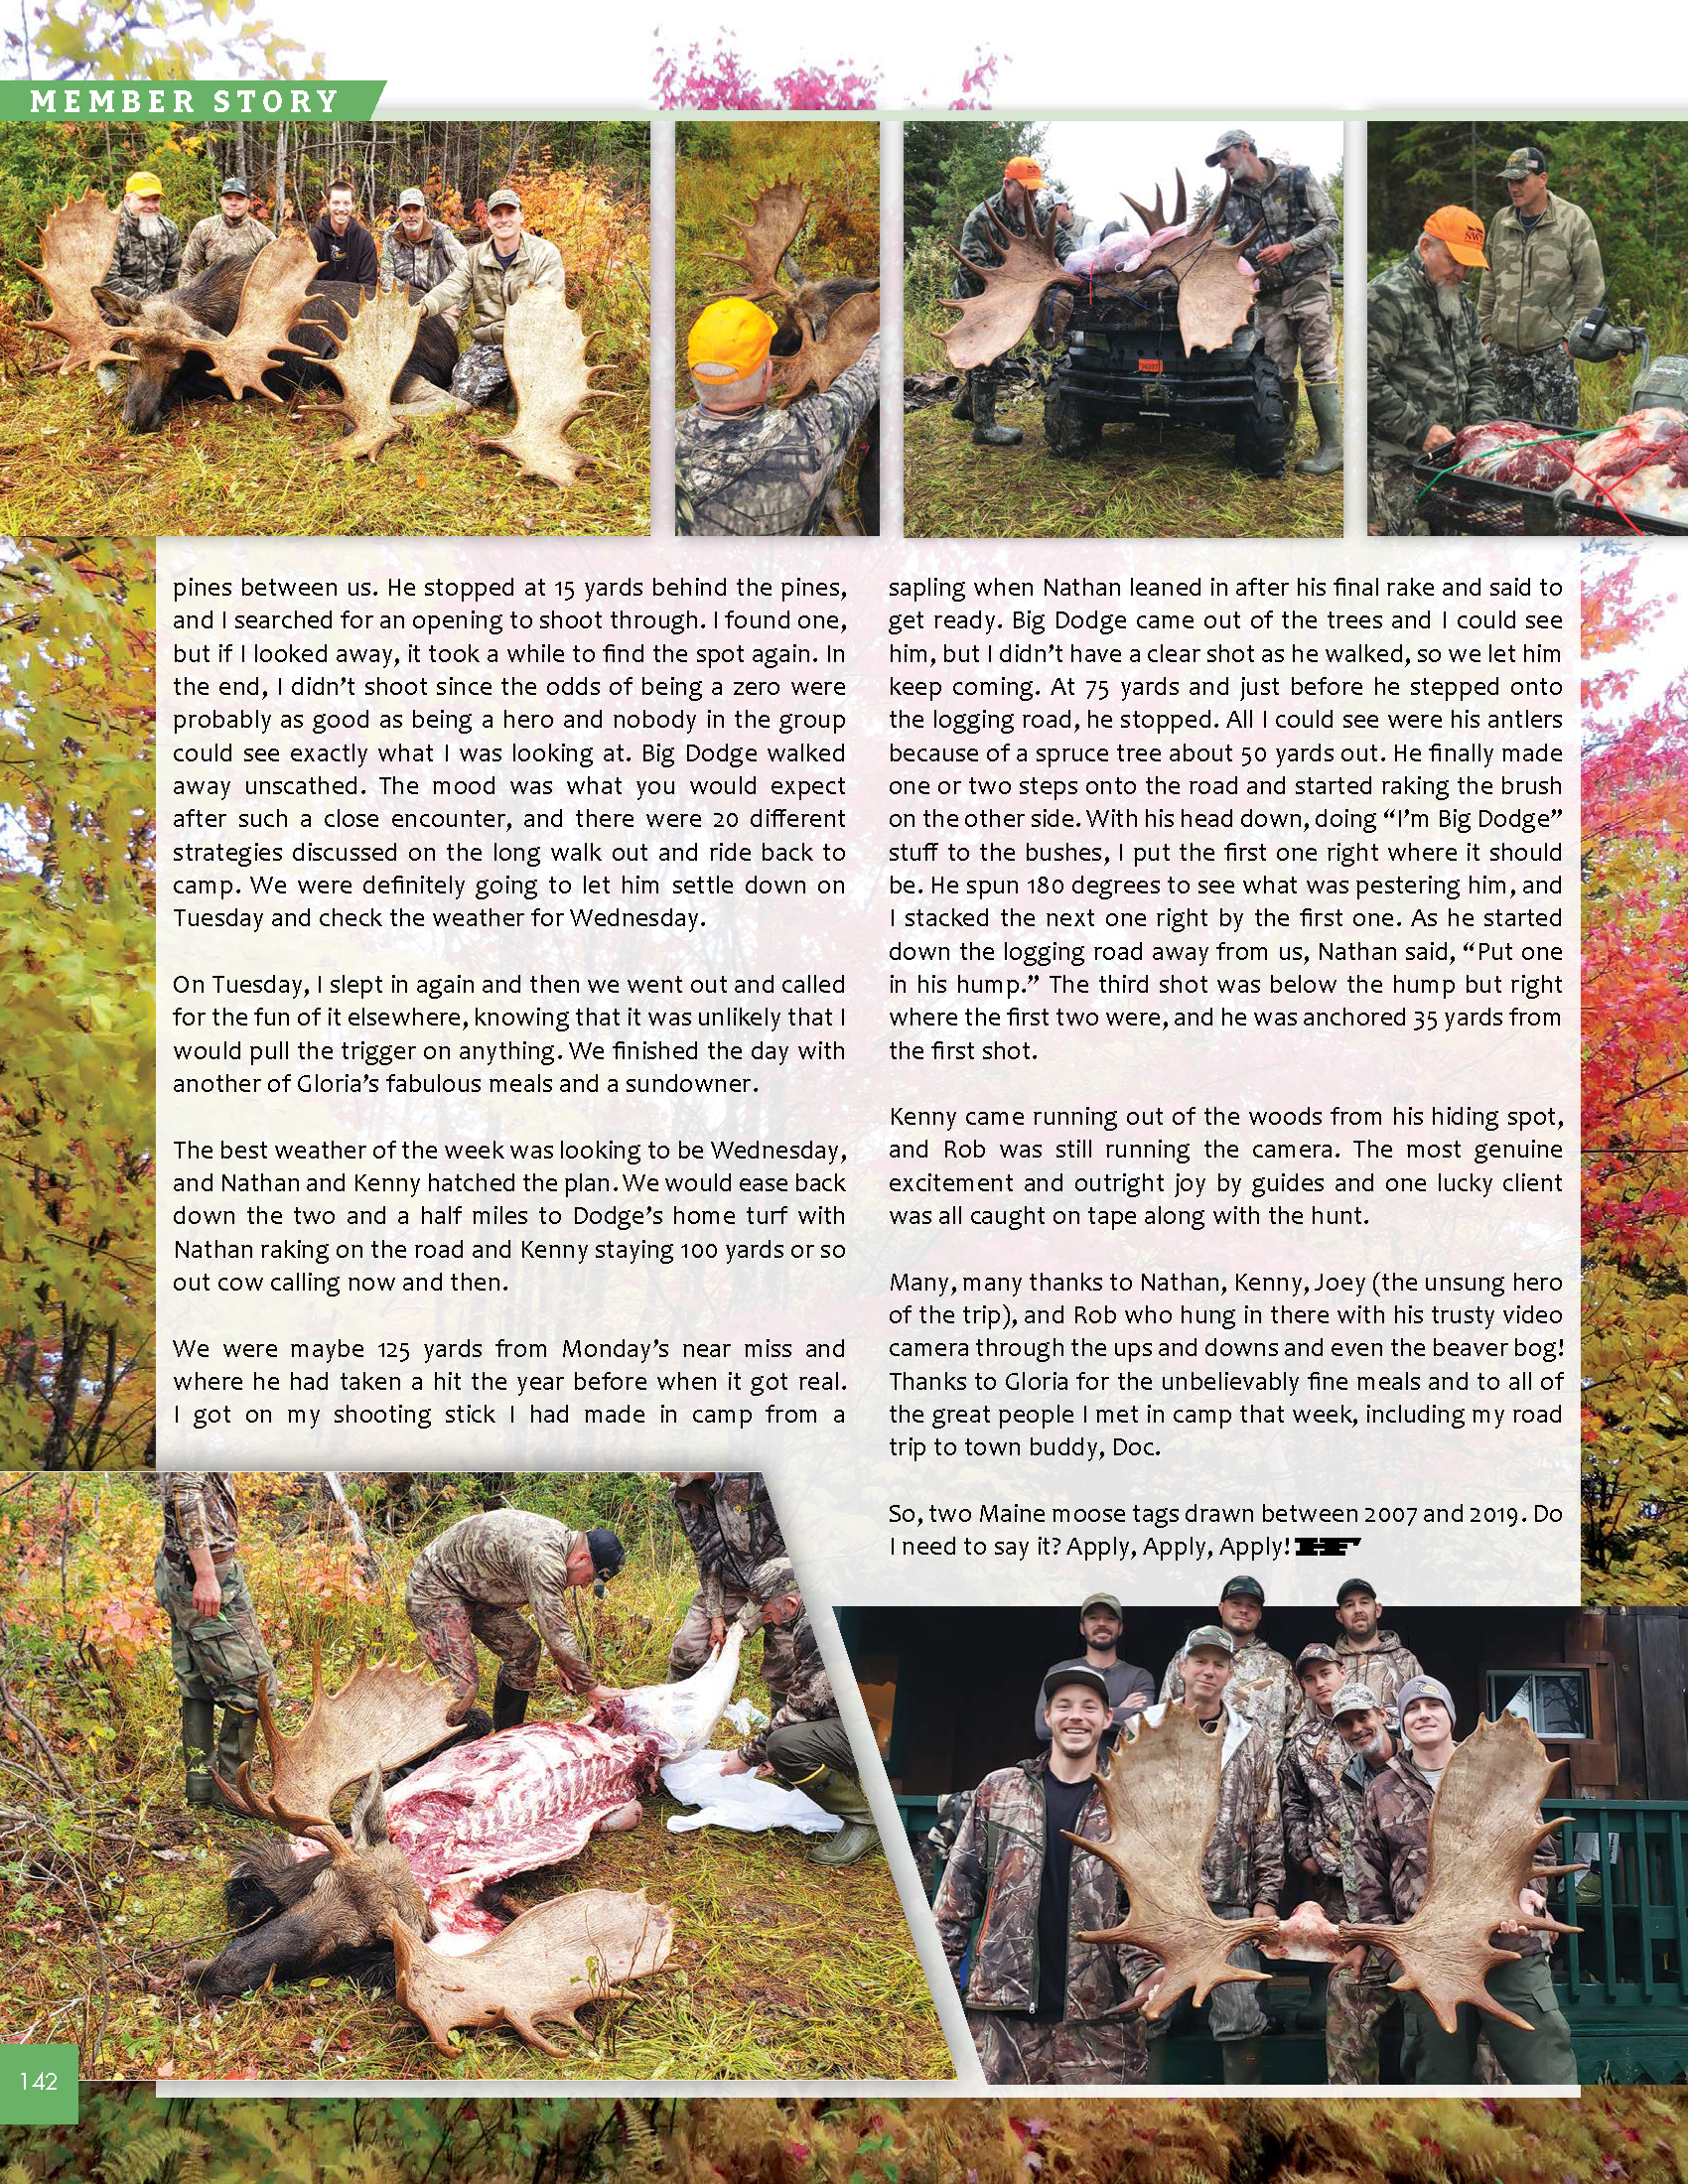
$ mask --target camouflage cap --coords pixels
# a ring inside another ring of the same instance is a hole
[[[1075,1686],[1081,1687],[1100,1697],[1105,1707],[1111,1709],[1112,1702],[1105,1679],[1100,1672],[1085,1664],[1070,1664],[1053,1669],[1045,1678],[1042,1689],[1046,1706],[1060,1689]]]
[[[1333,1647],[1321,1642],[1314,1642],[1304,1647],[1298,1655],[1294,1666],[1298,1679],[1308,1666],[1325,1665],[1341,1666]]]
[[[1332,1716],[1334,1720],[1348,1712],[1383,1710],[1379,1697],[1362,1683],[1348,1683],[1338,1691],[1332,1703]]]
[[[1231,149],[1246,147],[1251,149],[1255,148],[1255,141],[1250,132],[1239,127],[1234,127],[1221,133],[1212,152],[1205,156],[1204,164],[1210,167],[1218,165],[1224,152]]]
[[[767,1559],[751,1571],[749,1590],[755,1601],[762,1604],[787,1593],[800,1594],[800,1587],[791,1561],[785,1555]]]
[[[1187,1657],[1197,1649],[1205,1648],[1222,1652],[1227,1656],[1234,1656],[1235,1646],[1231,1635],[1218,1624],[1196,1626],[1189,1633],[1181,1650],[1181,1657]]]
[[[229,196],[249,197],[251,193],[245,179],[238,175],[232,175],[225,178],[221,184],[219,195],[224,197]]]
[[[1506,182],[1526,181],[1531,175],[1546,174],[1548,165],[1545,155],[1537,146],[1526,146],[1513,150],[1508,156],[1507,163],[1496,178]]]
[[[503,188],[493,192],[487,202],[488,212],[502,207],[510,207],[519,211],[521,207],[520,199],[514,191],[507,188]]]
[[[1457,1722],[1457,1712],[1452,1695],[1447,1686],[1438,1679],[1426,1675],[1407,1680],[1396,1695],[1396,1706],[1403,1725],[1408,1707],[1418,1700],[1427,1699],[1439,1702],[1447,1710],[1452,1725]]]
[[[413,207],[426,209],[426,200],[425,193],[421,189],[412,187],[401,192],[397,200],[397,208],[401,210]]]
[[[1258,1581],[1250,1575],[1238,1574],[1227,1581],[1219,1596],[1221,1602],[1234,1597],[1247,1596],[1263,1606],[1265,1602],[1264,1590]]]

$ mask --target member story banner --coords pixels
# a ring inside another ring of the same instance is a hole
[[[363,122],[372,118],[384,86],[384,79],[85,81],[0,81],[0,122],[93,119],[156,119],[176,122],[290,117]]]

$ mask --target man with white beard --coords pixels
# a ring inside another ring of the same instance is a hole
[[[173,290],[178,284],[183,253],[180,229],[161,213],[162,185],[158,177],[144,169],[130,175],[126,184],[113,254],[102,285],[116,294],[139,301]],[[98,382],[108,393],[123,386],[121,367],[109,363],[98,366]]]
[[[1367,292],[1368,398],[1368,531],[1373,535],[1406,535],[1423,526],[1415,515],[1419,486],[1410,468],[1415,458],[1447,446],[1466,426],[1493,421],[1502,414],[1497,386],[1466,281],[1469,268],[1486,266],[1483,222],[1465,206],[1449,205],[1431,213],[1413,251],[1370,283]]]

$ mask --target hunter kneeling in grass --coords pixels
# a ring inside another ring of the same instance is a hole
[[[529,287],[565,288],[565,264],[556,246],[540,236],[524,232],[521,201],[512,189],[496,190],[488,201],[489,239],[476,245],[423,299],[424,315],[452,317],[467,302],[474,302],[475,323],[471,345],[455,366],[450,391],[461,412],[485,405],[510,381],[503,345],[507,308]]]

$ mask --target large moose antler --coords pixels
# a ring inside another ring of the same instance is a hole
[[[56,366],[61,375],[105,361],[133,361],[125,352],[111,349],[114,331],[102,318],[91,291],[104,280],[116,243],[120,212],[107,206],[102,196],[90,188],[80,201],[70,201],[49,217],[42,232],[43,265],[20,267],[45,288],[53,301],[49,318],[24,322],[31,328],[51,334],[67,343],[67,353]]]
[[[1026,205],[1027,233],[1018,235],[985,206],[993,243],[1000,253],[998,263],[987,267],[964,259],[952,245],[951,253],[969,274],[985,283],[981,293],[962,299],[939,299],[960,316],[941,336],[953,368],[966,371],[990,362],[1014,346],[1031,327],[1044,294],[1053,286],[1083,287],[1080,278],[1064,271],[1055,254],[1056,220],[1053,206],[1047,224],[1039,227],[1035,203]]]
[[[296,1833],[326,1826],[335,1796],[350,1783],[405,1764],[451,1737],[454,1725],[448,1718],[455,1698],[450,1687],[392,1662],[360,1660],[346,1685],[325,1700],[320,1644],[312,1650],[312,1709],[303,1727],[290,1737],[279,1729],[264,1683],[259,1684],[258,1710],[271,1763],[268,1792],[256,1793],[249,1782],[249,1764],[240,1766],[235,1787],[213,1776],[231,1804],[253,1816],[286,1825],[301,1817],[307,1824]]]
[[[507,435],[477,437],[479,448],[518,459],[523,474],[541,477],[565,488],[573,485],[593,460],[567,445],[565,431],[588,399],[611,390],[593,390],[588,381],[598,367],[585,361],[586,337],[579,318],[559,289],[530,287],[514,300],[506,314],[503,350],[518,404],[516,420]]]
[[[744,262],[740,269],[742,285],[727,292],[751,300],[770,294],[788,295],[778,278],[781,261],[800,231],[808,209],[808,201],[794,179],[763,189],[754,203],[752,219],[748,223],[732,222],[743,238]],[[705,255],[730,260],[735,254],[729,251],[711,251]]]
[[[1201,1888],[1200,1867],[1218,1811],[1223,1733],[1207,1733],[1192,1707],[1174,1702],[1157,1724],[1141,1720],[1135,1736],[1120,1741],[1107,1768],[1097,1779],[1109,1820],[1107,1841],[1092,1841],[1065,1831],[1076,1846],[1102,1858],[1119,1875],[1127,1895],[1128,1915],[1118,1927],[1081,1936],[1087,1941],[1134,1945],[1162,1959],[1165,1971],[1145,2014],[1158,2018],[1188,1989],[1198,2005],[1218,1982],[1267,1979],[1267,1974],[1231,1966],[1227,1960],[1239,1944],[1276,1934],[1277,1918],[1224,1921],[1212,1913]]]
[[[283,399],[264,384],[263,375],[283,353],[313,353],[289,337],[319,270],[314,247],[303,229],[291,228],[256,252],[242,290],[236,323],[228,335],[188,342],[188,346],[205,349],[211,357],[211,372],[223,379],[236,402],[249,390],[275,401]]]
[[[422,316],[421,302],[411,303],[403,290],[397,288],[363,298],[354,316],[336,304],[348,326],[335,355],[324,362],[341,387],[342,401],[320,405],[325,412],[346,415],[354,429],[338,444],[337,452],[347,461],[371,457],[405,429],[406,420],[394,412],[391,402],[394,387],[408,360]]]
[[[1471,2004],[1526,2031],[1529,2022],[1493,2001],[1484,1977],[1497,1964],[1517,1961],[1518,1952],[1495,1947],[1489,1937],[1502,1924],[1557,1934],[1582,1931],[1548,1918],[1525,1918],[1519,1910],[1519,1892],[1538,1881],[1584,1869],[1576,1864],[1536,1865],[1535,1850],[1566,1819],[1542,1823],[1539,1807],[1554,1774],[1567,1761],[1552,1761],[1525,1719],[1508,1713],[1492,1723],[1485,1718],[1452,1754],[1430,1809],[1427,1889],[1414,1916],[1398,1925],[1343,1923],[1338,1931],[1345,1946],[1363,1943],[1387,1949],[1402,1968],[1392,1987],[1420,1992],[1446,2032],[1455,2031],[1460,2004]]]
[[[869,341],[880,328],[880,297],[877,288],[844,297],[829,313],[822,336],[816,340],[810,319],[800,311],[795,316],[800,335],[800,347],[795,353],[774,358],[774,386],[782,399],[793,399],[811,385],[822,393],[840,373],[859,359]]]
[[[1170,236],[1129,272],[1125,283],[1135,289],[1156,272],[1169,272],[1177,281],[1180,332],[1187,351],[1224,348],[1246,319],[1254,297],[1253,274],[1238,269],[1241,254],[1259,231],[1259,223],[1238,241],[1223,240],[1217,231],[1231,192],[1228,179],[1219,197],[1182,235]],[[1170,225],[1183,225],[1187,216],[1187,193],[1182,171],[1176,171],[1177,200],[1169,220],[1159,186],[1152,211],[1125,194],[1125,200],[1151,236]]]
[[[382,1923],[395,1951],[397,1999],[421,2021],[435,2047],[450,2053],[452,2029],[505,2023],[525,2042],[555,2057],[568,2052],[538,2031],[539,2019],[560,2021],[578,2033],[577,2010],[592,2000],[609,1998],[625,1981],[653,1974],[666,1962],[673,1943],[673,1919],[668,1906],[648,1904],[645,1893],[585,1889],[523,1911],[488,1945],[468,1957],[449,1957],[430,1949],[392,1913]]]

